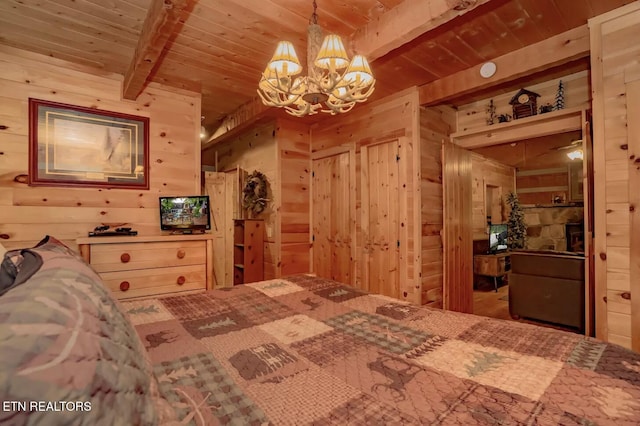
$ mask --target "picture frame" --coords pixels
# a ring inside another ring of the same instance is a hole
[[[569,202],[575,202],[584,201],[583,182],[583,161],[571,161],[568,165],[568,172]]]
[[[29,186],[63,186],[132,189],[149,189],[149,118],[121,113],[77,106],[37,99],[29,98]]]

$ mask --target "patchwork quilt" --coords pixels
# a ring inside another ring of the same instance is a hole
[[[413,306],[384,296],[369,294],[333,281],[306,275],[301,275],[196,294],[126,302],[121,303],[145,345],[163,396],[175,407],[179,419],[199,425],[231,424],[244,425],[334,424],[339,425],[435,424],[452,425],[498,424],[519,425],[640,425],[640,354],[581,335],[519,323]]]

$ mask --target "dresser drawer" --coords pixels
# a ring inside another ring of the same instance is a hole
[[[164,267],[206,264],[206,256],[205,241],[182,241],[180,242],[157,242],[122,244],[103,244],[93,246],[91,250],[91,265],[98,272],[109,272]]]
[[[173,267],[99,273],[105,285],[112,291],[112,295],[118,299],[124,299],[198,290],[206,290],[206,268],[204,264]]]

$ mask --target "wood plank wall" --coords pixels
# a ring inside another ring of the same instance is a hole
[[[265,174],[269,183],[268,192],[269,202],[266,210],[256,218],[265,220],[264,253],[264,276],[266,280],[278,276],[279,249],[277,236],[278,230],[278,211],[281,201],[279,174],[277,164],[276,125],[274,121],[269,121],[240,135],[206,148],[202,153],[202,164],[214,166],[217,152],[217,166],[220,172],[240,168],[249,173],[257,170]]]
[[[299,273],[305,273],[310,271],[310,191],[311,168],[309,125],[293,120],[289,120],[278,118],[276,127],[278,183],[280,187],[279,213],[277,217],[276,236],[279,240],[279,251],[280,255],[277,265],[277,276],[284,276]]]
[[[589,78],[588,71],[582,71],[577,73],[572,74],[550,81],[548,81],[525,87],[526,89],[539,94],[541,96],[537,100],[538,107],[546,103],[555,104],[555,99],[559,80],[563,81],[564,86],[565,104],[565,108],[569,108],[581,106],[590,101]],[[487,109],[490,99],[484,99],[458,107],[458,116],[457,131],[462,131],[482,127],[487,125]],[[502,114],[507,114],[512,115],[512,106],[508,103],[517,90],[512,92],[503,94],[493,97],[494,104],[496,108],[496,116]]]
[[[0,192],[0,233],[9,236],[2,243],[9,248],[31,246],[49,233],[76,249],[75,238],[83,237],[101,223],[126,224],[144,235],[160,234],[158,197],[165,195],[192,195],[200,193],[200,94],[188,92],[152,84],[141,94],[137,101],[125,101],[121,99],[121,76],[5,46],[0,46]],[[28,174],[28,101],[30,97],[75,105],[150,117],[150,190],[132,190],[49,187],[33,187],[14,181],[15,176]]]
[[[472,229],[472,169],[471,152],[458,146],[451,142],[445,141],[442,146],[443,170],[443,238],[443,305],[444,309],[469,313],[473,313],[473,252]]]
[[[420,191],[419,177],[420,143],[419,102],[417,88],[412,88],[378,101],[359,104],[350,112],[342,116],[332,117],[312,126],[311,131],[311,152],[316,152],[353,146],[358,152],[355,166],[357,201],[356,218],[357,222],[356,239],[356,263],[362,265],[361,205],[360,160],[359,150],[362,145],[394,140],[401,140],[399,155],[400,188],[398,195],[401,227],[400,232],[400,272],[399,287],[400,298],[419,305],[422,301],[422,286],[420,280],[422,270],[420,226]],[[361,276],[357,274],[356,285],[367,288],[361,281]]]
[[[515,168],[504,164],[476,153],[472,153],[471,158],[472,187],[473,225],[473,240],[485,240],[488,238],[487,229],[487,218],[488,214],[487,209],[488,199],[492,194],[494,198],[492,201],[491,218],[492,223],[506,223],[507,219],[507,211],[505,203],[506,195],[511,191],[515,191]],[[494,190],[488,190],[486,186],[493,186]]]
[[[638,182],[637,170],[640,153],[638,144],[639,132],[634,90],[640,75],[638,63],[640,52],[637,35],[640,30],[640,2],[635,2],[594,18],[590,20],[593,99],[594,163],[595,273],[596,337],[640,351],[640,264],[640,242],[637,237],[640,232],[640,221],[638,217]]]
[[[474,152],[516,168],[516,186],[520,202],[524,204],[551,204],[554,196],[559,196],[567,202],[579,200],[571,200],[569,188],[569,165],[573,162],[565,155],[572,150],[564,149],[575,141],[582,138],[581,131],[573,131],[565,133],[556,134],[504,144],[475,149]],[[582,164],[580,160],[574,160],[574,164]]]
[[[420,152],[421,190],[421,222],[422,266],[422,303],[435,307],[441,307],[442,301],[443,271],[442,240],[441,235],[443,224],[442,153],[442,140],[448,140],[450,135],[455,129],[456,113],[454,109],[444,107],[440,108],[420,108],[420,132],[421,148]]]
[[[256,169],[265,174],[269,182],[269,202],[266,210],[258,218],[265,220],[264,276],[266,280],[286,275],[310,272],[310,246],[309,203],[310,169],[309,126],[303,123],[288,119],[277,118],[258,125],[237,136],[203,149],[202,158],[203,164],[214,165],[217,157],[219,171],[224,171],[239,167],[249,173]]]

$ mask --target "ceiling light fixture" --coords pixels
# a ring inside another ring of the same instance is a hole
[[[484,78],[489,78],[493,76],[496,72],[497,68],[496,64],[493,62],[485,62],[480,68],[480,75]]]
[[[321,45],[322,29],[318,24],[317,5],[315,0],[307,32],[307,76],[294,77],[302,72],[302,67],[292,44],[287,41],[280,41],[272,58],[262,74],[257,92],[265,105],[284,108],[289,114],[299,117],[316,114],[320,111],[334,115],[350,111],[356,104],[367,100],[374,90],[375,81],[366,58],[356,54],[350,62],[340,37],[332,34],[325,37]]]
[[[574,160],[578,159],[583,160],[583,153],[582,149],[577,149],[567,153],[567,156],[570,158],[568,159]]]

